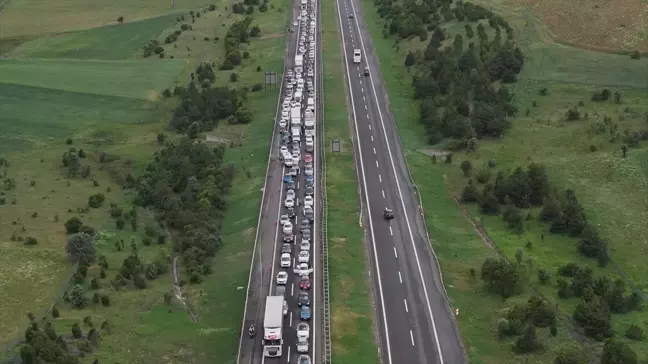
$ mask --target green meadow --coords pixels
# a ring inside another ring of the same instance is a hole
[[[0,287],[6,299],[0,303],[1,357],[11,355],[13,343],[20,339],[28,322],[25,314],[43,315],[54,302],[61,316],[53,321],[58,333],[68,333],[72,325],[90,315],[95,325],[110,320],[113,332],[102,336],[100,347],[83,360],[89,363],[96,358],[102,363],[208,363],[217,358],[219,363],[235,363],[236,354],[248,272],[279,88],[249,93],[247,106],[255,115],[249,125],[221,125],[206,134],[224,139],[228,147],[225,158],[237,168],[222,233],[223,245],[214,259],[214,272],[202,284],[184,286],[184,294],[200,321],[193,323],[177,299],[171,306],[164,304],[163,293],[172,291],[172,279],[169,273],[156,280],[145,291],[115,290],[104,279],[99,292],[110,295],[111,307],[92,306],[76,311],[60,300],[71,272],[65,253],[66,236],[62,222],[75,215],[101,233],[97,252],[108,257],[108,276],[115,276],[128,250],[117,251],[114,244],[119,241],[134,242],[143,261],[151,261],[161,254],[170,254],[171,245],[143,246],[143,231],[118,231],[108,212],[109,201],[125,206],[135,196],[120,189],[120,181],[128,170],[137,175],[159,147],[156,139],[159,132],[175,137],[166,127],[177,98],[163,98],[162,91],[186,84],[199,62],[220,62],[224,52],[223,39],[230,24],[244,16],[231,14],[228,1],[216,1],[216,11],[206,12],[192,24],[189,10],[201,11],[213,2],[202,1],[177,2],[173,9],[168,2],[84,2],[76,0],[39,1],[30,0],[6,4],[2,17],[5,40],[4,59],[0,60],[0,155],[10,160],[7,175],[17,180],[15,189],[7,192],[8,202],[0,207]],[[215,86],[248,87],[263,81],[263,70],[273,70],[282,78],[284,37],[290,14],[290,1],[272,0],[266,13],[255,12],[253,24],[259,25],[263,33],[248,44],[249,59],[231,71],[216,71]],[[62,171],[61,156],[70,147],[85,150],[92,173],[89,179],[68,179]],[[163,40],[183,23],[191,23],[193,30],[185,31],[174,44],[164,44],[166,58],[143,58],[142,47],[151,39]],[[80,213],[92,193],[106,194],[104,207]],[[11,236],[38,238],[38,245],[26,246]],[[141,226],[153,222],[152,212],[140,210]],[[116,158],[109,166],[98,162],[102,151]],[[237,83],[229,82],[233,71],[239,75]],[[116,24],[118,16],[125,16],[124,24]],[[99,272],[89,271],[88,277],[96,277]],[[47,18],[33,15],[48,12]],[[188,20],[177,22],[182,15]]]

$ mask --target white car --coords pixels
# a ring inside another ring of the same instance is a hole
[[[300,250],[303,251],[310,251],[311,246],[310,242],[306,240],[302,240],[302,242],[300,244]]]
[[[301,155],[300,154],[298,150],[294,150],[292,154],[293,162],[295,163],[299,163]]]
[[[314,170],[312,166],[307,166],[305,169],[305,175],[310,176],[312,176],[314,172]]]
[[[294,27],[298,26],[298,22],[296,20],[293,24]]]
[[[297,274],[300,276],[309,276],[312,271],[313,270],[309,267],[308,263],[299,263],[294,271]]]
[[[283,129],[285,129],[287,127],[287,123],[285,119],[284,121],[283,118],[279,123],[279,127]]]
[[[281,255],[280,262],[280,266],[283,268],[290,268],[291,266],[291,257],[289,253],[285,253]]]
[[[311,69],[309,69],[308,72],[308,76],[313,77],[314,75],[314,71]]]
[[[286,194],[286,198],[289,198],[294,199],[296,196],[296,194],[294,190],[292,189],[288,189],[290,190],[287,190]]]
[[[287,153],[288,153],[288,149],[286,145],[280,147],[280,151],[281,155],[283,155]]]
[[[290,198],[286,198],[284,204],[286,208],[290,208],[295,206],[295,202],[294,199]]]
[[[304,338],[299,338],[296,345],[297,347],[297,352],[300,353],[308,353],[309,346],[308,344],[308,340]]]
[[[278,273],[276,279],[276,284],[279,285],[286,285],[287,283],[288,277],[288,273],[284,271],[282,271]]]
[[[309,141],[309,139],[308,137],[305,144],[307,148],[314,148],[314,142],[312,138],[311,137]]]
[[[314,200],[312,196],[306,196],[303,202],[304,206],[313,206]]]
[[[314,51],[310,51],[309,53],[309,57],[311,58],[315,58],[315,54]]]
[[[307,251],[300,251],[299,255],[298,256],[298,261],[301,263],[305,263],[309,262],[310,258],[310,253]]]
[[[282,115],[281,113],[282,118],[287,118],[289,115],[289,108],[284,108],[282,111]]]
[[[310,328],[308,324],[302,322],[297,325],[297,336],[298,340],[300,339],[304,339],[308,340],[310,337]]]
[[[291,222],[289,221],[285,223],[282,228],[283,229],[282,231],[284,235],[289,235],[293,234],[293,226]]]
[[[282,215],[281,215],[280,219],[280,223],[283,227],[284,226],[287,224],[291,224],[289,216],[286,214]]]

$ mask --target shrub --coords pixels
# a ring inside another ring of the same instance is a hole
[[[67,234],[74,234],[79,232],[81,227],[84,223],[77,217],[72,217],[65,222],[65,226]]]
[[[37,239],[33,237],[27,237],[24,242],[25,245],[37,245],[38,243]]]
[[[91,195],[88,200],[88,206],[93,208],[97,208],[101,206],[105,199],[105,195],[99,193],[97,194]]]
[[[251,89],[252,92],[257,92],[262,90],[263,89],[263,85],[261,83],[257,83],[253,85]]]
[[[237,73],[233,72],[234,73],[231,73],[229,78],[230,80],[230,82],[237,82],[239,79],[239,75]]]

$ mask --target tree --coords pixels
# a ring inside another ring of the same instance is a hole
[[[536,351],[542,347],[542,346],[537,337],[535,326],[529,325],[526,329],[523,335],[516,340],[515,345],[515,350],[519,353],[523,354],[530,353]]]
[[[551,274],[545,270],[544,269],[540,269],[539,271],[538,269],[538,279],[540,283],[540,284],[544,285],[544,284],[548,283],[551,278]]]
[[[124,227],[126,222],[123,216],[119,216],[115,221],[116,228],[119,230],[123,230]]]
[[[101,296],[101,302],[103,306],[108,307],[109,307],[111,303],[110,302],[109,296],[104,294],[104,295]]]
[[[465,160],[461,163],[460,167],[463,172],[465,177],[466,177],[470,176],[472,169],[472,165],[470,161],[466,160]]]
[[[406,56],[405,61],[405,67],[409,67],[414,65],[416,63],[416,59],[412,51],[409,51]]]
[[[81,309],[87,306],[88,302],[88,299],[85,295],[85,290],[83,286],[76,284],[72,289],[69,296],[70,298],[70,302],[74,308]]]
[[[147,288],[147,283],[143,276],[141,274],[137,274],[134,278],[133,280],[135,287],[139,289],[143,289]]]
[[[520,266],[511,264],[503,260],[491,258],[487,258],[482,265],[481,274],[481,278],[486,284],[489,290],[499,294],[503,297],[506,298],[516,294],[520,291],[523,278],[523,273]]]
[[[229,80],[230,78],[230,82],[236,82],[238,81],[240,77],[239,76],[236,72],[232,72],[230,75]]]
[[[575,309],[573,316],[575,321],[583,327],[585,335],[589,336],[601,341],[606,337],[610,337],[612,334],[610,309],[605,301],[601,300],[598,296],[594,295],[590,301],[582,299]]]
[[[33,346],[29,344],[26,344],[21,347],[20,354],[22,361],[23,364],[37,364],[38,362],[38,357],[36,352]]]
[[[77,217],[72,217],[65,222],[65,226],[67,234],[74,234],[79,232],[79,230],[83,224],[83,222]]]
[[[122,24],[124,20],[124,17],[123,16],[119,16],[117,19],[117,21],[120,23],[118,24]]]
[[[624,336],[632,340],[639,341],[643,340],[644,336],[643,329],[639,326],[635,324],[632,324],[626,331]]]
[[[261,34],[261,30],[259,26],[257,25],[255,25],[250,28],[250,36],[253,37],[259,37]]]
[[[75,339],[79,339],[83,337],[83,333],[81,328],[79,324],[78,323],[74,323],[72,327],[72,334]]]
[[[58,318],[60,316],[58,308],[55,305],[52,309],[51,314],[53,318]]]
[[[466,203],[478,201],[480,197],[479,193],[477,189],[472,182],[472,180],[470,180],[468,184],[464,189],[462,192],[461,198],[461,202]]]
[[[87,264],[92,263],[95,259],[96,254],[96,250],[93,243],[93,237],[85,233],[77,233],[70,236],[67,243],[66,250],[71,259],[82,264]]]
[[[198,137],[200,130],[200,123],[196,122],[193,122],[189,127],[187,131],[187,136],[191,139],[195,139]]]
[[[554,360],[554,364],[585,364],[589,362],[589,360],[586,354],[582,349],[579,344],[570,341],[560,346],[557,352],[556,356]]]
[[[603,364],[638,364],[637,354],[626,344],[622,342],[618,341],[614,339],[610,339],[605,342],[605,344],[603,348],[603,352],[600,363]]]

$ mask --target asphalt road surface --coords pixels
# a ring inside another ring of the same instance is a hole
[[[293,14],[290,26],[296,31],[289,33],[285,54],[284,72],[276,75],[281,82],[279,102],[276,116],[272,121],[275,125],[263,197],[250,273],[245,312],[242,328],[237,363],[242,364],[275,363],[296,363],[299,355],[296,351],[296,327],[300,320],[300,310],[297,303],[297,297],[299,293],[299,276],[293,272],[301,240],[300,224],[303,218],[303,202],[305,195],[306,183],[303,158],[306,154],[303,131],[299,148],[301,153],[300,171],[297,177],[292,179],[296,185],[296,197],[295,216],[292,220],[295,234],[292,251],[293,263],[291,268],[280,268],[281,247],[285,239],[279,223],[280,216],[288,211],[284,205],[286,186],[283,179],[288,170],[280,159],[280,148],[283,138],[278,126],[286,96],[287,82],[285,78],[286,71],[294,68],[295,56],[298,52],[300,35],[305,34],[307,40],[310,25],[301,21],[302,6],[300,0],[295,0],[293,4]],[[319,236],[319,226],[320,210],[318,198],[319,194],[319,167],[318,144],[316,140],[313,156],[314,163],[314,222],[311,228],[311,247],[309,264],[313,271],[310,275],[312,286],[309,292],[312,315],[311,320],[307,321],[310,325],[309,356],[314,359],[321,354],[321,329],[319,320],[321,289],[321,278],[318,271],[320,255]],[[282,356],[278,358],[263,358],[263,324],[266,296],[276,294],[276,275],[281,269],[289,273],[284,296],[288,305],[288,312],[285,317],[283,335],[284,343]],[[319,64],[313,64],[314,76],[307,76],[307,67],[310,58],[308,48],[304,53],[304,79],[313,79],[317,91],[319,82],[314,75],[319,75]],[[256,338],[249,338],[247,329],[253,323],[256,328]],[[314,35],[317,53],[319,59],[319,35],[317,30]],[[308,93],[304,91],[304,97],[301,103],[302,111],[305,107]],[[317,99],[316,108],[321,103]],[[319,363],[320,359],[312,362]]]
[[[368,246],[377,315],[376,326],[379,330],[382,363],[459,364],[467,362],[453,314],[447,301],[434,255],[429,243],[418,199],[412,186],[399,142],[397,131],[381,81],[378,61],[373,49],[370,36],[362,16],[359,0],[337,0],[339,24],[345,57],[345,69],[351,101],[355,135],[355,151],[359,165],[359,176],[362,193],[363,210],[368,232]],[[394,211],[395,217],[392,221],[384,219],[384,209],[388,207]],[[360,63],[353,63],[354,49],[360,49],[363,57]]]

